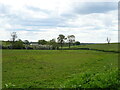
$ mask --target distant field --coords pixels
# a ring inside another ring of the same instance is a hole
[[[3,50],[3,72],[2,70],[3,76],[3,80],[2,84],[3,88],[117,88],[119,83],[118,78],[118,53],[104,52],[95,51],[87,50]],[[101,48],[96,45],[88,45],[89,47],[94,48],[100,48],[105,49],[110,46],[111,49],[112,50],[116,50],[115,48],[111,48],[112,46],[109,45],[105,46],[106,45],[101,46]]]
[[[72,46],[72,47],[76,48],[80,47],[78,48],[85,48],[96,49],[101,50],[114,51],[118,51],[118,47],[120,44],[119,42],[119,44],[117,43],[113,43],[109,44],[94,44],[86,45]]]

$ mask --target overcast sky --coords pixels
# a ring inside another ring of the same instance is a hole
[[[118,42],[118,2],[80,2],[80,0],[0,0],[0,40],[10,40],[11,36],[10,37],[10,33],[15,32],[17,32],[18,38],[23,39],[21,40],[37,41],[41,39],[49,40],[55,38],[57,38],[59,34],[64,34],[65,36],[70,35],[75,35],[76,39],[76,41],[92,43],[102,43],[106,42],[107,37],[111,38],[111,42]]]

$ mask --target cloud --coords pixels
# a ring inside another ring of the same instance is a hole
[[[119,5],[115,2],[85,2],[87,3],[82,4],[84,3],[80,4],[82,3],[76,3],[72,5],[74,5],[73,12],[80,14],[85,14],[98,13],[104,13],[114,10],[115,10],[119,7],[116,5]]]
[[[38,7],[31,6],[27,6],[25,7],[29,10],[32,10],[34,12],[42,12],[47,14],[51,13],[49,10],[40,8]]]
[[[53,38],[57,38],[59,34],[69,35],[73,34],[76,36],[76,40],[78,41],[85,42],[105,42],[106,37],[111,37],[111,38],[115,43],[117,40],[117,22],[118,24],[117,15],[118,15],[116,6],[117,8],[117,3],[109,2],[83,2],[63,1],[56,1],[52,0],[51,2],[49,1],[40,1],[38,0],[33,2],[33,1],[28,2],[25,0],[24,2],[19,0],[17,1],[9,2],[5,2],[6,0],[1,2],[0,7],[0,35],[1,33],[0,39],[5,40],[11,39],[10,38],[10,33],[14,31],[17,32],[19,38],[23,40],[27,39],[31,41],[36,41],[40,39],[44,39],[49,40]],[[17,4],[13,4],[13,2],[15,3]]]

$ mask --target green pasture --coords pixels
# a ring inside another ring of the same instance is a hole
[[[108,52],[103,52],[87,50],[3,50],[2,52],[3,56],[2,63],[2,73],[3,77],[2,84],[3,88],[116,88],[119,86],[118,73],[118,53]]]
[[[70,48],[85,48],[96,49],[101,50],[114,51],[118,51],[118,47],[120,46],[120,43],[111,43],[109,44],[97,44],[83,45],[73,46]]]

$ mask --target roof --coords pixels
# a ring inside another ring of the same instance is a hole
[[[30,42],[30,44],[38,44],[38,42]]]

